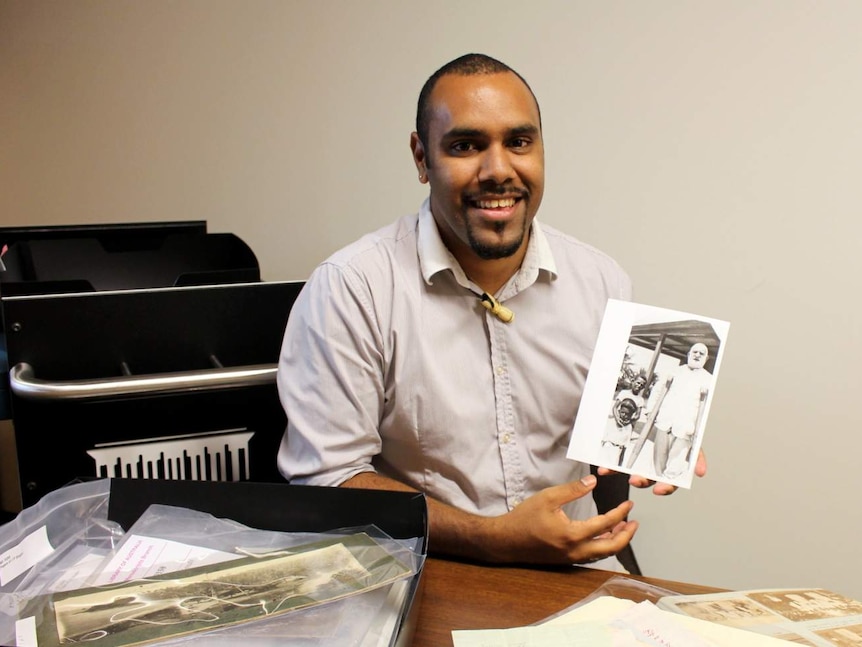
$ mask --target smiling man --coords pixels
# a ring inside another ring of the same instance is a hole
[[[465,271],[489,293],[494,293],[520,266],[526,252],[530,226],[541,202],[544,188],[544,153],[538,104],[524,81],[511,71],[505,73],[461,75],[450,74],[439,77],[420,109],[417,130],[411,137],[411,147],[421,180],[430,184],[430,209],[444,243]]]
[[[536,221],[544,189],[544,150],[539,106],[527,83],[506,65],[482,54],[468,54],[445,65],[428,79],[421,91],[410,146],[420,182],[429,184],[430,195],[419,210],[337,252],[315,269],[290,314],[279,365],[278,387],[289,422],[278,457],[281,473],[293,483],[422,491],[429,497],[430,551],[496,562],[589,563],[613,556],[630,542],[638,523],[627,520],[631,501],[598,516],[591,494],[597,482],[587,465],[568,460],[565,454],[607,298],[630,299],[630,280],[616,262],[597,250]]]

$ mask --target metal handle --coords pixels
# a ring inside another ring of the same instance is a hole
[[[162,374],[155,374],[86,380],[47,381],[36,378],[33,367],[23,361],[10,370],[11,391],[20,397],[32,400],[96,399],[121,396],[179,392],[183,391],[241,387],[273,383],[276,375],[277,364],[254,365],[231,368],[206,369]]]

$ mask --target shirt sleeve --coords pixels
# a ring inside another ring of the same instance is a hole
[[[619,271],[619,278],[618,293],[620,295],[614,298],[624,301],[632,301],[633,297],[633,289],[632,282],[628,274],[620,268]]]
[[[367,284],[346,268],[327,263],[317,268],[307,282],[292,309],[287,325],[280,355],[277,376],[278,391],[288,422],[278,455],[278,467],[283,476],[293,483],[330,486],[338,485],[360,472],[373,471],[371,459],[381,451],[381,441],[378,428],[383,402],[383,364],[381,339]]]

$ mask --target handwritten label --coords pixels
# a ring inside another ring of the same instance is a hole
[[[613,623],[617,627],[628,629],[640,640],[656,647],[715,647],[715,642],[702,637],[682,626],[678,622],[673,616],[656,608],[652,603],[644,601],[634,606],[619,615]]]
[[[54,549],[48,539],[46,527],[41,526],[13,547],[3,553],[0,557],[0,586],[4,586],[31,568],[36,564],[53,553]]]
[[[139,535],[130,535],[98,577],[96,583],[100,585],[118,583],[153,576],[172,571],[213,564],[233,559],[237,559],[240,555],[185,544],[178,542]]]

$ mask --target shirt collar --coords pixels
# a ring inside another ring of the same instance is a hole
[[[418,238],[417,242],[419,259],[421,271],[426,284],[432,285],[434,275],[445,270],[451,270],[459,284],[465,287],[469,287],[469,282],[462,268],[443,242],[430,209],[430,197],[423,202],[419,213],[418,224]]]
[[[458,262],[445,245],[441,237],[430,209],[430,197],[422,203],[418,219],[418,252],[421,271],[425,282],[429,285],[433,283],[433,277],[439,272],[450,270],[459,284],[470,289],[472,285]],[[554,278],[557,274],[556,265],[547,238],[538,221],[534,218],[531,227],[531,232],[525,257],[521,267],[509,284],[514,284],[517,289],[522,289],[535,281],[540,270],[545,270]]]

